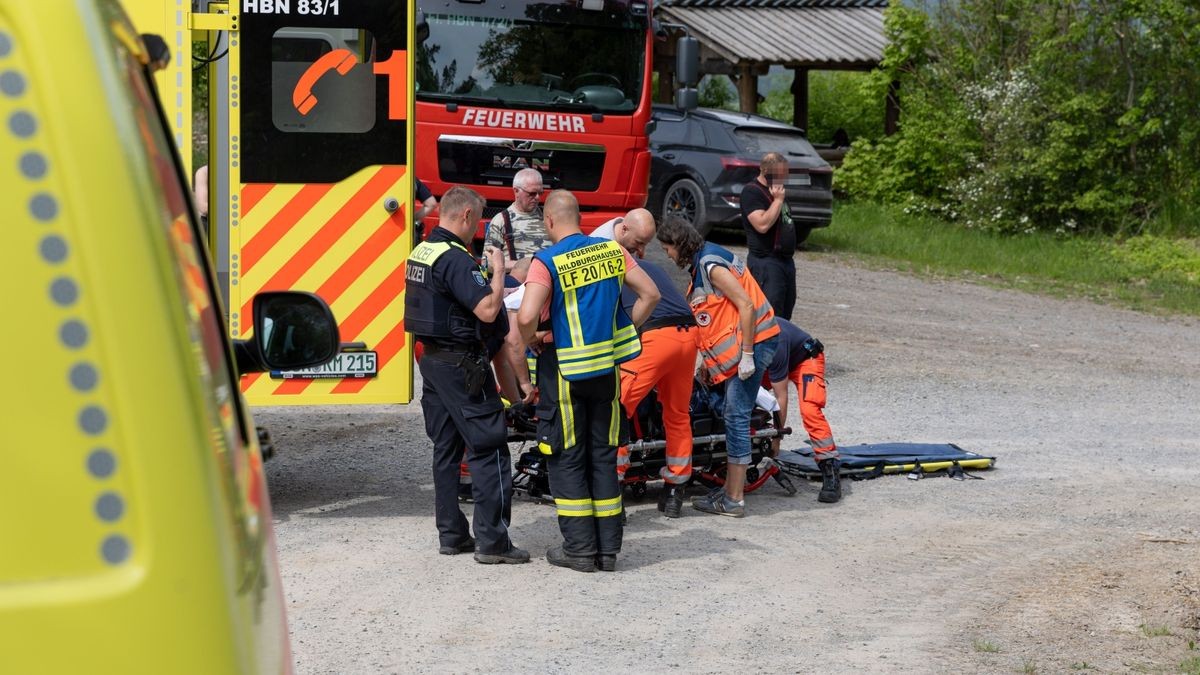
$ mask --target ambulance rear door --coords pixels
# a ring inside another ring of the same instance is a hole
[[[251,304],[254,294],[268,290],[303,290],[316,293],[330,305],[339,323],[344,349],[328,366],[297,372],[269,372],[243,377],[242,388],[251,404],[404,403],[412,399],[412,347],[403,326],[405,260],[411,247],[413,186],[411,64],[414,12],[412,3],[389,0],[243,0],[230,6],[236,10],[227,39],[228,55],[214,64],[210,150],[214,203],[224,206],[213,220],[216,259],[228,297],[230,331],[234,338],[246,339],[252,329]]]

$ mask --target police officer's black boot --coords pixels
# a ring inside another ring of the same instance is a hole
[[[615,572],[617,556],[614,554],[598,554],[595,560],[596,566],[598,570],[608,572]]]
[[[841,496],[840,477],[840,463],[837,458],[821,460],[818,464],[822,475],[823,482],[818,497],[818,501],[824,503],[834,503],[840,500]]]

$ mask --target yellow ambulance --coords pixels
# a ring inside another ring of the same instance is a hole
[[[275,673],[291,671],[284,607],[261,460],[253,424],[237,384],[242,373],[315,367],[330,360],[339,349],[338,329],[326,304],[309,293],[263,293],[253,300],[254,341],[231,344],[186,180],[149,76],[145,45],[115,0],[0,0],[0,265],[3,319],[0,342],[8,373],[0,400],[0,673]]]

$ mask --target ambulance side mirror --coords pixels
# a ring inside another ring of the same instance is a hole
[[[319,366],[329,362],[338,352],[340,339],[336,320],[327,304],[318,296],[312,293],[292,291],[273,291],[257,294],[253,301],[254,336],[251,340],[235,341],[234,348],[239,374],[246,374],[256,372],[294,370]]]

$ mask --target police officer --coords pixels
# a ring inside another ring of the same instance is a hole
[[[519,331],[526,344],[541,350],[538,360],[538,450],[548,456],[547,463],[563,544],[546,552],[549,564],[583,572],[614,571],[623,536],[621,492],[615,467],[621,414],[617,365],[636,357],[641,350],[636,329],[649,315],[660,297],[656,287],[625,249],[615,242],[586,236],[580,231],[578,201],[569,191],[557,190],[548,196],[543,211],[547,233],[554,245],[535,254],[518,314]],[[629,314],[621,306],[621,291],[626,283],[638,296]],[[553,337],[548,345],[536,335],[540,324],[551,329]]]
[[[490,279],[466,248],[481,216],[484,202],[478,193],[457,185],[446,192],[442,199],[440,224],[413,250],[407,261],[406,328],[421,344],[424,353],[418,365],[423,379],[422,409],[427,433],[434,445],[433,468],[435,492],[435,517],[442,555],[474,551],[475,561],[488,564],[529,562],[528,553],[512,545],[508,530],[511,512],[511,465],[502,405],[489,365],[488,343],[498,347],[507,331],[507,318],[503,310],[503,273],[494,274]],[[473,478],[475,540],[471,537],[467,522],[458,505],[459,464],[466,448],[470,448],[467,459]],[[491,250],[492,270],[503,270],[500,251]]]

